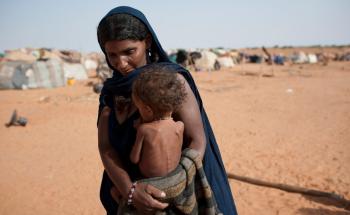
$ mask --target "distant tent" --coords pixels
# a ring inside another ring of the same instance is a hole
[[[277,65],[284,65],[286,60],[287,59],[283,56],[281,55],[276,55],[274,56],[273,57],[273,62]]]
[[[216,65],[216,64],[219,65],[217,62],[217,55],[214,53],[210,51],[206,51],[206,50],[199,53],[201,54],[201,58],[194,60],[196,70],[200,71],[202,70],[206,71],[217,70],[218,68]]]
[[[308,63],[309,63],[313,64],[318,62],[317,56],[314,54],[309,54],[307,55]]]
[[[342,54],[339,59],[341,61],[350,61],[350,52],[349,52]]]
[[[171,62],[176,63],[177,55],[177,53],[172,53],[168,55],[169,58]]]
[[[63,68],[60,61],[53,59],[45,61],[36,61],[32,63],[25,62],[21,61],[14,61],[2,62],[0,66],[0,89],[17,89],[40,88],[51,88],[56,87],[65,86],[66,80],[64,74]]]
[[[304,52],[300,52],[298,53],[293,53],[290,58],[291,58],[292,62],[298,64],[306,63],[308,62],[308,58],[306,54]]]
[[[252,63],[256,63],[258,64],[263,63],[264,59],[262,56],[254,54],[255,55],[249,55],[248,58],[249,62]]]
[[[88,79],[88,77],[85,69],[83,65],[79,63],[63,63],[64,76],[66,80],[69,78],[73,78],[77,80],[84,80]]]
[[[186,63],[187,60],[188,62],[188,52],[185,50],[181,49],[179,50],[178,51],[176,57],[176,61],[178,64],[185,65]]]
[[[232,58],[228,56],[224,56],[222,57],[218,57],[217,60],[220,65],[221,68],[230,68],[234,67],[234,63]]]

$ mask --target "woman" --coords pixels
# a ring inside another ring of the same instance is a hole
[[[150,63],[157,62],[173,68],[178,72],[178,78],[184,81],[187,94],[187,98],[181,109],[174,114],[174,119],[183,121],[185,125],[184,140],[183,145],[197,150],[203,159],[204,169],[215,196],[219,209],[225,214],[237,214],[219,150],[207,116],[203,108],[201,99],[195,84],[189,72],[176,64],[171,63],[161,46],[153,30],[144,15],[139,11],[133,8],[123,6],[111,10],[100,22],[97,31],[99,44],[106,57],[107,63],[114,72],[113,77],[105,82],[100,98],[98,128],[99,132],[99,150],[105,169],[103,176],[100,195],[103,204],[109,214],[116,214],[118,206],[111,194],[111,188],[116,185],[124,198],[128,199],[131,187],[135,188],[132,194],[132,200],[135,207],[144,214],[153,212],[158,209],[164,209],[168,205],[155,200],[165,194],[154,187],[140,183],[135,186],[132,182],[140,175],[137,167],[130,162],[129,156],[136,134],[133,124],[138,119],[139,115],[131,101],[131,85],[138,72],[138,68]],[[102,135],[108,128],[109,136]],[[105,106],[111,107],[113,111],[109,112],[109,108]]]

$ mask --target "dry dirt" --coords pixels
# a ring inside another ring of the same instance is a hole
[[[240,175],[278,183],[282,183],[341,194],[350,200],[350,63],[331,62],[328,66],[312,65],[272,66],[247,64],[238,66],[232,69],[215,72],[192,73],[198,86],[217,139],[227,171]],[[97,137],[96,120],[98,97],[86,83],[81,82],[69,87],[53,89],[43,89],[20,91],[14,90],[0,91],[0,133],[1,137],[0,150],[0,214],[9,215],[19,214],[34,215],[105,214],[99,200],[99,189],[102,167],[97,148]],[[320,214],[343,215],[350,213],[344,210],[306,199],[300,195],[230,180],[231,185],[239,214],[245,215],[266,214],[290,214],[313,215]],[[4,127],[15,108],[19,115],[28,118],[27,127]]]

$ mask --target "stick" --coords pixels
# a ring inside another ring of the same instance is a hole
[[[329,205],[332,205],[341,208],[343,208],[350,211],[350,201],[346,199],[342,196],[334,193],[327,192],[311,189],[295,186],[284,184],[278,183],[274,183],[260,180],[243,176],[236,175],[231,173],[227,173],[228,178],[260,186],[268,187],[277,189],[293,193],[298,193],[304,195],[306,195],[306,198],[321,203]]]
[[[272,57],[271,55],[263,45],[262,49],[264,53],[268,56],[268,64],[271,65],[273,64]]]

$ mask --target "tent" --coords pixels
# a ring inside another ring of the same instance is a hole
[[[14,89],[51,88],[56,87],[65,86],[66,80],[64,75],[64,71],[60,61],[55,59],[51,59],[46,61],[36,61],[32,63],[21,61],[8,61],[0,63],[0,89]]]
[[[195,67],[197,71],[203,71],[201,70],[208,71],[220,69],[217,67],[220,66],[217,61],[217,55],[214,53],[210,51],[205,51],[207,50],[200,52],[201,54],[201,58],[194,60]]]
[[[228,56],[224,56],[222,57],[218,57],[217,60],[220,65],[221,68],[230,68],[234,67],[234,63],[232,58]]]

